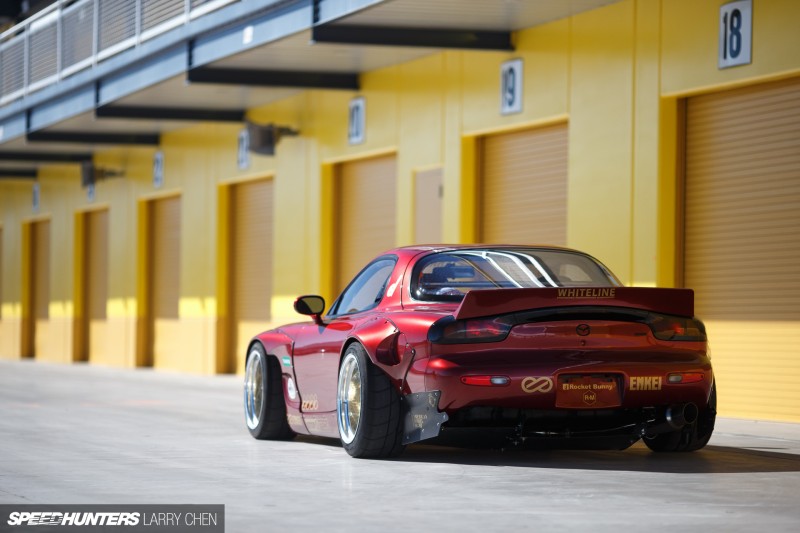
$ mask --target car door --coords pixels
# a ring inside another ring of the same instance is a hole
[[[340,357],[343,345],[357,326],[372,316],[384,295],[387,283],[397,261],[396,256],[383,256],[374,260],[357,275],[331,307],[322,324],[310,324],[304,327],[295,340],[293,359],[298,388],[301,398],[301,409],[304,413],[329,412],[336,410],[336,390]]]

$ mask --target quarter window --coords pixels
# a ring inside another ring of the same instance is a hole
[[[384,295],[387,283],[396,263],[396,259],[392,257],[386,257],[375,260],[359,273],[344,291],[331,311],[331,315],[342,315],[360,312],[373,308],[380,302]]]

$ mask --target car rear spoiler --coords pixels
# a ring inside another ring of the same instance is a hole
[[[535,309],[580,306],[594,306],[632,308],[672,315],[694,317],[694,292],[690,289],[607,287],[566,287],[564,288],[533,288],[486,290],[474,290],[467,293],[454,314],[455,319],[465,319],[498,315]]]

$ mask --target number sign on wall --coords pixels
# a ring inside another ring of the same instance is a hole
[[[350,145],[355,145],[363,143],[365,139],[365,129],[366,125],[365,116],[366,111],[365,106],[365,97],[358,97],[352,99],[349,104],[348,137],[348,141]]]
[[[718,68],[722,69],[734,66],[747,64],[751,63],[752,25],[752,0],[739,0],[721,6],[719,22],[719,49]]]
[[[40,189],[40,185],[38,182],[34,182],[32,189],[32,209],[34,213],[38,213],[40,208],[40,202],[41,198]]]
[[[154,188],[161,188],[164,183],[164,155],[163,151],[158,150],[154,155],[153,162],[153,184]]]
[[[501,114],[505,115],[510,114],[518,113],[522,111],[522,98],[523,66],[522,59],[517,59],[504,62],[501,66]]]
[[[250,164],[250,158],[249,154],[250,142],[249,132],[246,127],[239,132],[238,138],[237,161],[238,170],[245,170],[249,168]]]

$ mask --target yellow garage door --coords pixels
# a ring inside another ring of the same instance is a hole
[[[339,166],[337,180],[338,201],[334,207],[338,219],[336,292],[341,291],[369,260],[381,253],[395,246],[396,180],[396,156],[390,155],[345,163]]]
[[[243,369],[248,341],[256,334],[266,329],[269,321],[272,292],[273,206],[273,182],[269,180],[260,180],[233,185],[231,193],[231,274],[230,301],[232,328],[232,349],[236,357],[236,369]]]
[[[481,173],[479,191],[480,220],[479,239],[488,243],[546,244],[566,245],[566,224],[568,149],[567,124],[559,124],[546,127],[488,136],[481,139],[479,151]]]
[[[685,285],[696,290],[697,314],[707,322],[718,381],[721,413],[731,416],[800,421],[800,395],[796,394],[800,375],[800,189],[800,80],[790,80],[690,98],[687,102],[685,214]]]
[[[150,202],[150,232],[151,254],[150,270],[151,274],[150,293],[152,326],[153,364],[158,367],[169,368],[179,368],[183,365],[181,359],[191,355],[186,353],[180,344],[179,315],[180,278],[181,216],[181,197],[168,197]]]
[[[106,342],[106,307],[108,295],[108,210],[99,210],[86,213],[85,239],[86,247],[86,262],[84,286],[86,290],[86,315],[87,353],[90,361],[98,361],[108,357]]]

